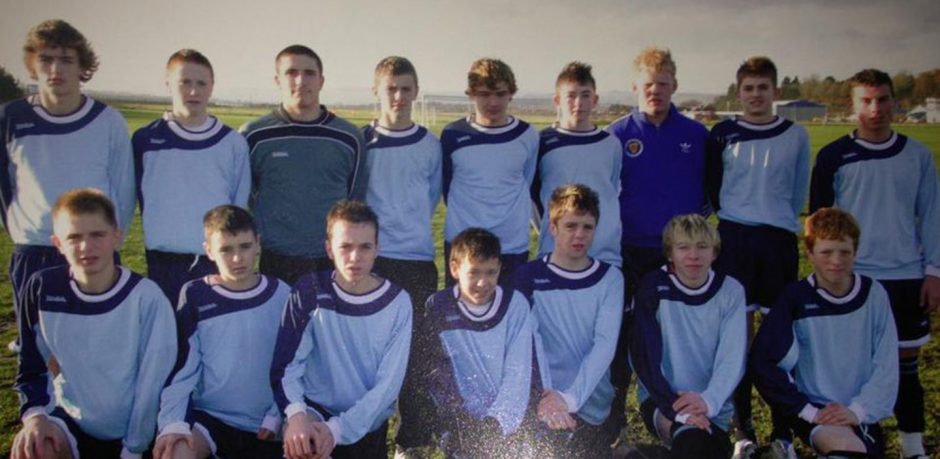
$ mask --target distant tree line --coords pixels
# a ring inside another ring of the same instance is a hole
[[[780,100],[804,99],[827,105],[831,114],[846,113],[850,112],[850,90],[846,80],[837,80],[832,75],[822,78],[814,74],[807,78],[785,76],[778,82],[781,91]],[[925,97],[940,97],[940,67],[913,75],[905,70],[892,76],[898,106],[902,109],[908,110],[924,102]],[[715,110],[741,110],[736,91],[736,83],[731,83],[725,94],[713,102]]]
[[[15,99],[23,96],[23,91],[18,82],[10,73],[8,73],[4,67],[0,66],[0,103]]]

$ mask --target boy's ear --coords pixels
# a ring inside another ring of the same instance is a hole
[[[334,255],[332,252],[332,250],[329,239],[325,239],[324,242],[325,250],[327,254],[329,259],[332,260],[334,259]]]
[[[62,243],[60,239],[54,234],[53,235],[49,237],[51,241],[53,246],[64,256],[65,254],[62,248]]]
[[[456,279],[457,277],[458,279],[459,270],[459,266],[460,266],[457,260],[450,260],[448,264],[450,271],[452,277]]]
[[[204,250],[206,255],[211,261],[215,261],[213,257],[211,252],[211,248],[208,242],[204,241],[202,244],[203,250]]]

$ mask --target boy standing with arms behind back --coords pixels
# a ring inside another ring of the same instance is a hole
[[[712,207],[717,211],[720,220],[718,230],[724,246],[716,264],[719,270],[734,277],[744,285],[747,297],[749,338],[753,336],[754,311],[758,309],[766,313],[784,287],[797,280],[799,258],[796,233],[800,228],[798,217],[806,202],[809,180],[809,139],[805,128],[786,119],[773,115],[773,101],[778,94],[776,66],[767,57],[751,57],[740,66],[736,74],[738,95],[743,107],[743,115],[716,124],[709,135],[706,160],[707,170],[706,183]],[[751,373],[747,372],[735,394],[737,430],[734,459],[746,459],[755,451],[757,439],[751,421]],[[773,410],[772,450],[792,456],[792,436],[781,415]]]

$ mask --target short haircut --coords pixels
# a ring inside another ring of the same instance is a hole
[[[240,232],[250,231],[257,236],[257,229],[252,215],[246,210],[237,206],[228,204],[218,206],[205,213],[203,220],[205,239],[208,241],[213,233],[222,232],[234,235]]]
[[[374,227],[376,234],[376,242],[378,239],[379,223],[377,214],[366,204],[360,201],[344,199],[336,203],[330,210],[327,216],[326,223],[326,240],[330,242],[332,235],[332,228],[335,223],[341,221],[354,224],[363,223],[369,224]]]
[[[565,66],[559,74],[556,80],[556,89],[565,83],[570,82],[583,85],[589,85],[596,90],[596,83],[592,73],[592,66],[583,62],[573,61]]]
[[[593,216],[597,222],[599,219],[599,199],[597,193],[586,185],[580,184],[565,184],[553,190],[548,207],[550,222],[555,225],[565,212],[583,213],[587,213]]]
[[[776,67],[772,60],[764,56],[755,56],[749,58],[741,64],[737,71],[736,76],[737,85],[739,90],[743,78],[748,77],[763,77],[771,79],[774,87],[777,87],[778,80]]]
[[[59,19],[51,19],[42,22],[34,27],[28,32],[23,48],[25,65],[31,78],[35,79],[37,75],[31,63],[32,57],[42,49],[51,48],[74,49],[78,56],[78,63],[81,70],[80,81],[85,82],[91,80],[99,65],[98,59],[90,43],[80,32],[67,22]]]
[[[841,241],[847,239],[852,239],[854,250],[858,249],[860,234],[860,228],[855,218],[849,212],[834,208],[820,208],[805,220],[805,236],[804,241],[807,251],[812,252],[817,240],[830,240]]]
[[[671,74],[675,78],[677,71],[676,65],[668,48],[647,47],[637,56],[633,62],[634,70],[638,73],[642,71],[648,71],[657,73],[664,72]]]
[[[413,76],[416,87],[418,84],[418,78],[415,67],[407,58],[398,56],[389,56],[384,58],[376,65],[374,73],[374,86],[377,87],[382,77],[387,76],[396,76],[409,75]]]
[[[671,252],[676,243],[679,238],[684,237],[694,241],[703,241],[714,248],[716,255],[720,251],[721,243],[720,237],[716,229],[711,225],[707,221],[704,217],[698,214],[687,214],[674,216],[667,224],[663,232],[662,240],[663,244],[663,252],[667,259],[671,256]]]
[[[79,188],[67,191],[59,196],[52,209],[52,213],[53,219],[57,218],[61,212],[66,212],[71,215],[79,215],[98,214],[102,216],[108,224],[115,228],[118,228],[115,209],[114,205],[111,201],[104,193],[97,189],[93,188]]]
[[[501,245],[498,237],[490,231],[480,228],[468,228],[457,235],[450,244],[450,263],[460,263],[464,260],[477,261],[483,261],[493,259],[499,259],[501,252]]]
[[[320,73],[323,74],[323,68],[322,61],[316,52],[303,45],[296,44],[285,47],[276,55],[275,62],[276,67],[282,57],[290,55],[298,55],[310,57],[314,60]]]
[[[214,70],[208,58],[200,52],[193,49],[185,48],[177,51],[171,55],[166,64],[166,69],[169,70],[175,64],[189,63],[201,65],[208,68],[213,79],[214,79]]]
[[[865,86],[876,87],[884,85],[888,85],[892,98],[894,95],[893,83],[890,76],[886,73],[880,70],[869,68],[860,71],[847,80],[850,88],[854,88],[858,86]]]
[[[495,88],[500,83],[506,83],[511,94],[517,93],[517,86],[513,72],[509,65],[498,59],[490,58],[483,58],[477,60],[472,64],[467,76],[468,80],[467,95],[472,95],[472,91],[477,87],[482,86],[489,88]]]

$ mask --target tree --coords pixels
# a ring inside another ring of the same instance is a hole
[[[23,97],[24,94],[17,80],[0,65],[0,103]]]

